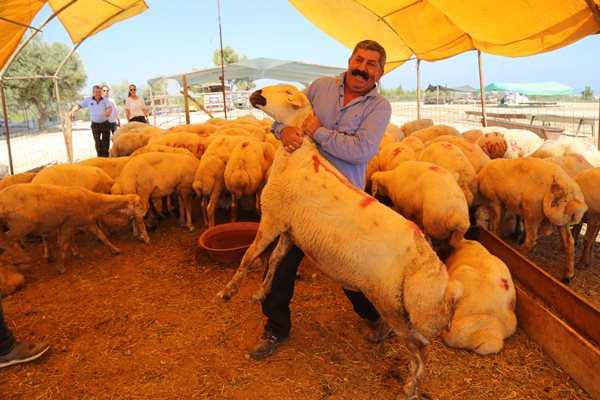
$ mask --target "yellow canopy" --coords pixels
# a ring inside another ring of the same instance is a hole
[[[434,61],[445,59],[469,50],[479,50],[486,53],[512,57],[528,56],[553,50],[570,44],[588,35],[600,32],[599,0],[375,0],[288,0],[308,20],[328,35],[350,48],[362,39],[373,39],[383,45],[387,53],[386,73],[392,70],[414,56],[421,60]]]
[[[117,22],[134,16],[144,11],[148,8],[143,0],[1,0],[0,5],[0,71],[17,47],[26,30],[31,24],[33,19],[43,6],[47,3],[58,16],[75,45],[76,44]]]

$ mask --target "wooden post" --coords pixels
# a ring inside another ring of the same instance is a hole
[[[54,88],[60,122],[66,149],[67,159],[69,163],[73,163],[73,157],[72,134],[72,130],[65,129],[65,119],[62,110],[58,82],[59,78],[55,75],[53,79],[54,83]]]
[[[149,84],[149,89],[151,106],[152,110],[152,118],[153,116],[154,125],[156,126],[157,121],[156,116],[156,111],[153,93],[152,86],[153,85]]]
[[[186,124],[190,124],[189,106],[188,97],[188,90],[187,83],[186,74],[182,74],[182,80],[184,96],[184,100],[185,118]]]
[[[421,102],[420,89],[420,59],[417,59],[417,119],[420,119],[420,106]]]
[[[481,95],[482,113],[482,124],[485,128],[487,125],[486,109],[485,98],[485,91],[483,74],[482,61],[481,51],[478,50],[478,61],[479,69],[480,91]]]
[[[4,128],[6,139],[8,154],[9,162],[9,166],[11,175],[14,175],[14,171],[11,148],[10,139],[9,125],[7,108],[5,94],[4,82],[0,77],[0,96],[2,100],[2,105],[4,124]]]

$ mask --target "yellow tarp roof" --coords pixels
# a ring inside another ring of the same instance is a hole
[[[385,47],[387,54],[386,73],[392,70],[414,56],[422,60],[435,61],[448,58],[467,51],[476,49],[486,53],[513,57],[528,56],[553,50],[570,44],[586,36],[600,32],[600,13],[595,17],[591,7],[595,6],[597,12],[600,0],[588,0],[593,5],[588,5],[585,0],[369,0],[288,0],[292,5],[307,19],[321,30],[350,49],[359,41],[367,38],[377,40]]]
[[[28,26],[30,26],[35,16],[47,2],[55,13],[59,12],[58,17],[65,28],[74,44],[81,42],[82,40],[95,34],[115,23],[131,17],[145,11],[148,7],[143,0],[0,0],[0,71],[16,49]]]

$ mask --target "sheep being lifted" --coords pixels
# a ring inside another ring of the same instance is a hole
[[[404,387],[407,398],[416,398],[418,380],[427,358],[428,341],[425,336],[437,335],[449,322],[455,303],[462,295],[462,285],[449,279],[446,269],[416,225],[349,183],[319,152],[311,138],[304,137],[302,146],[291,154],[279,147],[261,198],[262,216],[257,237],[244,256],[236,274],[217,298],[227,300],[234,296],[249,268],[278,236],[279,240],[269,260],[269,270],[254,300],[262,302],[269,291],[274,273],[283,257],[294,243],[301,248],[309,259],[325,274],[345,288],[363,292],[375,307],[383,319],[402,339],[410,354],[410,374]],[[287,125],[299,127],[312,110],[307,97],[292,85],[265,87],[251,96],[251,104]]]

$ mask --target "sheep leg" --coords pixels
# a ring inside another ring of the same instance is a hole
[[[255,239],[246,252],[243,257],[239,267],[235,274],[227,284],[225,288],[216,295],[215,300],[226,301],[230,300],[238,291],[241,283],[251,266],[260,263],[259,257],[274,240],[279,235],[281,231],[272,226],[269,226],[271,221],[264,219],[262,220],[260,225],[259,230]]]
[[[258,291],[252,298],[252,302],[256,304],[262,303],[271,290],[272,283],[275,273],[279,267],[281,262],[285,256],[293,246],[293,242],[287,233],[282,233],[277,244],[270,257],[268,264],[268,270]]]
[[[44,257],[47,261],[49,263],[53,261],[50,249],[50,246],[48,242],[49,238],[47,233],[42,235],[42,240],[44,253]]]
[[[492,201],[488,204],[489,206],[490,230],[495,233],[497,233],[498,227],[500,223],[501,215],[501,206],[500,202],[496,201]]]
[[[185,224],[191,232],[195,229],[195,228],[192,222],[192,191],[185,193],[179,194],[180,202],[180,216],[185,214]]]
[[[57,270],[63,275],[66,271],[64,264],[66,257],[67,250],[69,249],[75,230],[71,227],[66,227],[64,226],[59,228],[58,233],[58,237],[59,255],[57,265]]]
[[[94,222],[84,229],[91,234],[97,237],[104,245],[110,249],[113,254],[119,254],[123,252],[110,242],[106,235],[102,230],[98,228],[97,224]]]
[[[236,195],[232,192],[231,195],[231,222],[236,222],[237,220],[237,205],[238,203]]]
[[[215,212],[216,206],[221,195],[224,189],[224,180],[217,180],[214,188],[211,194],[209,202],[207,207],[208,223],[208,227],[211,228],[215,226]]]
[[[403,315],[396,312],[381,313],[382,319],[395,331],[409,352],[409,375],[405,383],[404,387],[405,399],[418,399],[418,380],[424,369],[428,357],[429,343],[427,339],[413,327],[411,326]],[[378,310],[382,309],[374,303]]]
[[[581,257],[578,263],[577,267],[581,269],[587,268],[591,265],[592,251],[593,247],[597,236],[600,230],[600,218],[588,216],[587,221],[587,226],[585,235],[583,243],[584,243]]]
[[[562,278],[562,282],[568,284],[570,283],[570,280],[574,278],[574,240],[572,235],[571,230],[569,225],[564,225],[559,227],[559,230],[563,244],[564,248],[565,259],[566,265],[566,272]]]
[[[539,227],[541,222],[542,217],[538,218],[528,216],[523,216],[525,232],[525,241],[521,246],[519,250],[525,256],[535,245],[537,240]]]
[[[201,195],[202,199],[201,206],[202,214],[203,216],[204,226],[208,226],[207,206],[207,196],[203,195]]]

